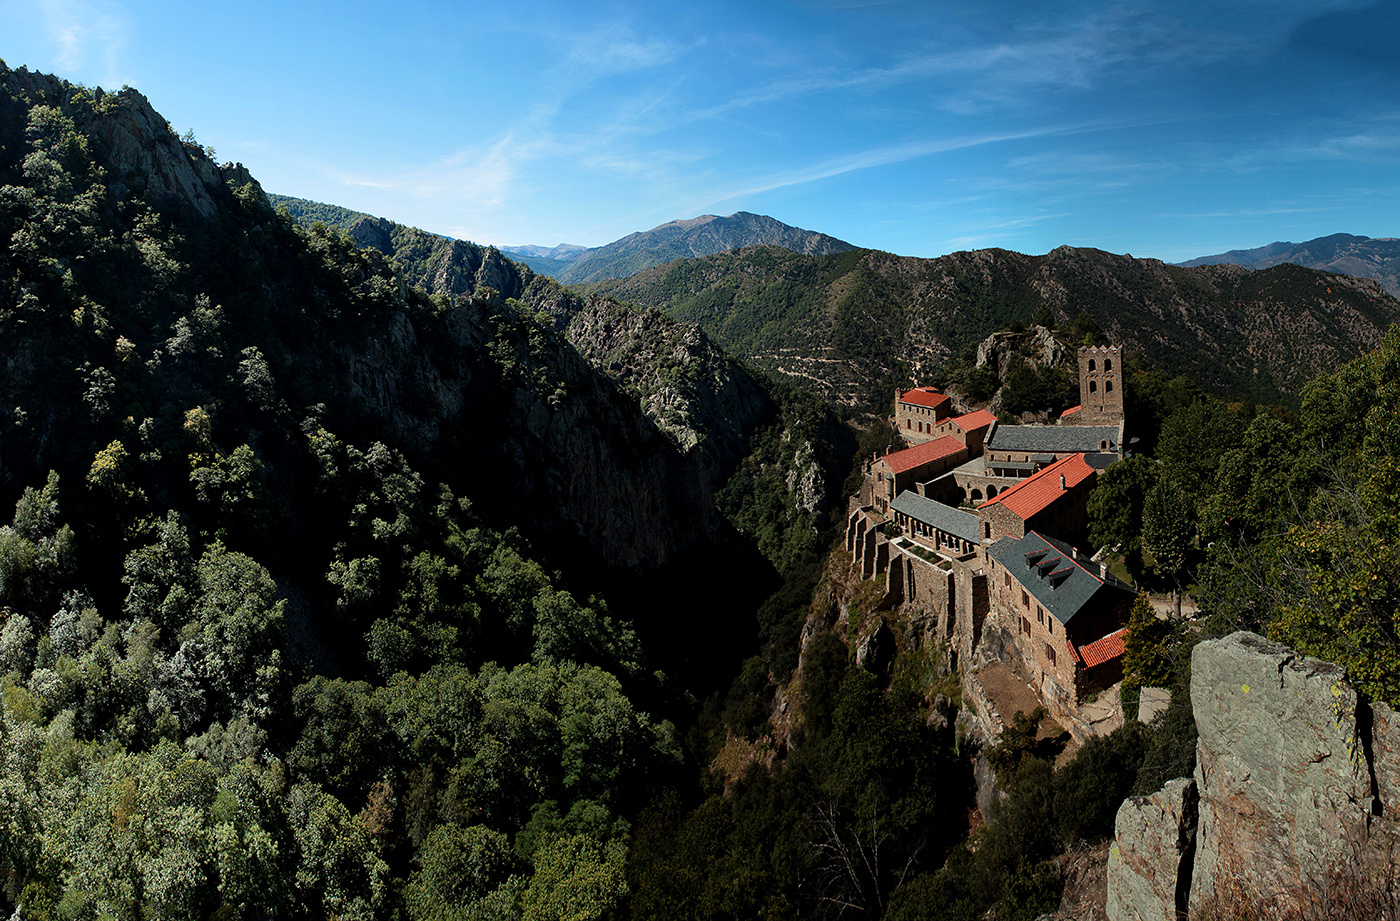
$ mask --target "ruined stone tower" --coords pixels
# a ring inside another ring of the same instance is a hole
[[[1121,348],[1117,346],[1081,347],[1078,352],[1081,407],[1075,422],[1080,425],[1115,425],[1124,422],[1123,383],[1123,372],[1121,358]]]

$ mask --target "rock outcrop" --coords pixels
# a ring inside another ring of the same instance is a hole
[[[226,182],[238,188],[255,181],[241,163],[217,165],[201,145],[183,140],[140,92],[127,86],[112,94],[100,88],[89,90],[50,75],[30,71],[23,67],[11,71],[0,62],[0,82],[14,95],[28,99],[32,105],[48,105],[63,109],[74,118],[77,127],[95,143],[114,196],[120,198],[131,186],[136,192],[183,205],[207,219],[218,214],[221,191]]]
[[[1364,916],[1382,903],[1393,906],[1400,879],[1400,749],[1400,729],[1390,708],[1360,699],[1340,666],[1306,657],[1250,633],[1198,645],[1192,659],[1192,701],[1199,735],[1194,778],[1175,780],[1153,796],[1131,798],[1120,808],[1108,870],[1108,917],[1121,921],[1216,916],[1229,906],[1246,908],[1261,917],[1305,917],[1325,901],[1336,918],[1352,911]]]
[[[1034,325],[1023,333],[1005,332],[993,333],[979,344],[976,353],[976,366],[989,367],[1003,382],[1011,367],[1013,355],[1018,355],[1035,367],[1050,367],[1071,364],[1076,360],[1076,353],[1054,336],[1051,331],[1042,326]]]

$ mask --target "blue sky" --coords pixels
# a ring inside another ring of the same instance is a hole
[[[1065,243],[1170,260],[1337,232],[1400,237],[1400,1],[1311,3],[1271,0],[1129,3],[910,3],[867,0],[646,4],[381,2],[200,4],[106,0],[0,0],[0,59],[103,88],[137,87],[180,132],[191,130],[222,159],[243,161],[268,190],[338,204],[489,245],[601,243],[674,219],[747,210],[874,248],[917,257],[992,246],[1039,254]]]

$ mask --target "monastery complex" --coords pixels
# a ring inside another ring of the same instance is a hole
[[[967,694],[980,709],[995,709],[975,676],[988,667],[1006,667],[1031,687],[1054,719],[1079,740],[1106,730],[1108,718],[1088,704],[1122,680],[1123,635],[1135,591],[1088,557],[1086,504],[1098,471],[1124,457],[1123,373],[1120,347],[1083,347],[1078,352],[1081,402],[1052,425],[1006,425],[985,409],[959,414],[951,396],[923,387],[896,394],[894,422],[909,447],[874,458],[867,464],[860,495],[852,500],[845,543],[864,579],[885,578],[884,608],[902,605],[929,638],[947,645],[952,667],[961,669]],[[1002,714],[983,713],[1001,723]]]

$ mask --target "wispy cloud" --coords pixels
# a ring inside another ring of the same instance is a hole
[[[118,67],[119,54],[130,31],[130,15],[124,6],[110,0],[41,0],[40,5],[48,38],[56,46],[55,65],[65,72],[90,72],[92,68],[89,62],[95,58],[101,61],[102,82],[112,85],[123,82]]]
[[[1060,137],[1102,130],[1107,126],[1096,121],[1071,124],[1037,127],[1014,131],[973,134],[919,141],[864,150],[843,156],[826,159],[794,169],[769,174],[749,183],[726,190],[706,205],[711,205],[734,199],[837,177],[846,174],[961,150],[1007,142],[1039,138]]]
[[[994,39],[961,35],[955,48],[945,41],[902,56],[893,63],[864,68],[806,67],[785,77],[746,89],[717,104],[694,113],[697,118],[714,118],[738,109],[825,93],[848,91],[869,94],[894,86],[922,83],[948,90],[935,105],[948,110],[966,111],[992,104],[1019,101],[1032,89],[1085,90],[1116,80],[1136,81],[1187,61],[1197,67],[1247,52],[1251,42],[1234,34],[1193,28],[1173,18],[1149,12],[1118,8],[1071,23],[999,32]]]

